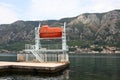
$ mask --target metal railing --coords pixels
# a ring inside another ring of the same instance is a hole
[[[53,45],[50,46],[49,44],[49,46],[45,45],[41,47],[45,47],[38,50],[35,50],[35,45],[27,44],[25,46],[25,51],[29,52],[31,54],[23,54],[24,60],[25,61],[32,61],[47,62],[60,62],[69,61],[68,56],[68,54],[67,53],[63,53],[63,52],[62,48],[61,50],[59,46],[62,44],[56,45],[55,43],[55,46]]]
[[[39,55],[41,56],[42,55],[41,59],[43,60],[39,61],[33,54],[29,53],[30,54],[17,54],[17,57],[18,61],[22,61],[31,62],[37,61],[38,62],[68,62],[69,61],[68,54],[64,54],[60,53],[61,54],[57,53],[59,54],[51,53],[48,54],[44,53]]]
[[[48,50],[53,49],[62,49],[62,44],[50,44],[48,45],[42,45],[41,47],[45,49],[50,49]],[[25,50],[31,49],[35,49],[35,45],[27,44],[25,44]]]
[[[31,49],[35,49],[35,45],[27,44],[25,44],[25,50]]]

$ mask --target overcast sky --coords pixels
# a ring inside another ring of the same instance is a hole
[[[0,24],[6,24],[11,23],[18,20],[42,20],[59,19],[67,17],[74,17],[83,13],[100,13],[110,11],[116,9],[120,9],[120,0],[0,0]]]

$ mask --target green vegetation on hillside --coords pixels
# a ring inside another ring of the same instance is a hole
[[[28,42],[12,42],[7,44],[0,44],[0,50],[4,49],[9,51],[21,51],[22,50],[25,49],[25,44],[27,44]],[[29,43],[30,43],[30,42]]]

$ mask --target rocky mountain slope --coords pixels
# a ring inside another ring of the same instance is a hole
[[[17,21],[11,24],[1,24],[0,27],[0,49],[7,48],[5,49],[9,49],[10,45],[14,45],[14,47],[19,45],[22,46],[21,49],[23,48],[24,44],[28,42],[34,42],[34,28],[38,26],[39,22],[43,25],[46,24],[50,25],[51,26],[59,26],[63,25],[63,22],[67,22],[67,39],[69,43],[67,44],[72,45],[78,45],[83,44],[82,46],[87,44],[91,45],[93,44],[102,45],[108,45],[120,47],[120,10],[114,10],[109,12],[103,13],[88,13],[82,14],[78,16],[70,18],[64,18],[59,20],[55,20],[37,21]],[[84,44],[85,42],[86,44]],[[15,49],[17,49],[16,47]]]

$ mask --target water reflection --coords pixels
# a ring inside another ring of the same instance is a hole
[[[28,74],[20,75],[12,74],[10,75],[6,74],[6,76],[2,76],[1,75],[0,80],[69,80],[69,70],[65,70],[61,75],[54,76],[50,74],[46,76],[47,75],[41,75],[43,76],[39,75],[35,74],[37,75],[33,74],[35,75],[26,75]]]
[[[119,65],[120,58],[120,54],[118,55],[110,55],[108,54],[103,56],[103,55],[102,53],[100,57],[99,53],[98,55],[91,54],[93,55],[72,55],[70,59],[70,61],[72,64],[70,68],[71,72],[70,73],[70,79],[73,80],[118,80],[116,79],[120,80],[120,63]]]

